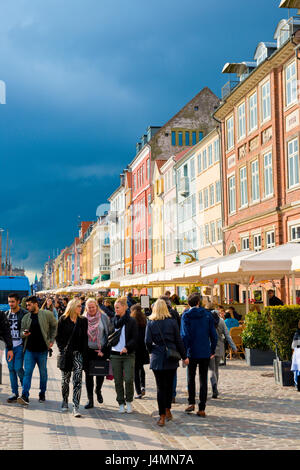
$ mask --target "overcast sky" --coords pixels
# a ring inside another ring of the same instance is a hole
[[[24,266],[31,278],[36,272],[41,273],[43,264],[54,251],[71,244],[77,232],[78,215],[83,220],[95,220],[97,205],[104,203],[119,183],[119,174],[134,157],[136,142],[149,125],[162,125],[205,86],[210,87],[219,97],[221,87],[228,78],[220,73],[226,61],[252,60],[258,41],[271,41],[278,21],[287,16],[287,10],[278,9],[279,0],[200,0],[128,0],[12,0],[1,1],[0,32],[0,79],[5,81],[7,88],[7,104],[0,106],[0,227],[8,229],[13,240],[12,253],[14,265]]]

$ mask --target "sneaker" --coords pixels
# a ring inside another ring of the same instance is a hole
[[[128,413],[132,413],[132,404],[131,403],[127,403],[126,406],[126,412]]]
[[[45,393],[40,393],[39,396],[39,402],[45,402]]]
[[[124,404],[120,404],[122,405],[119,405],[119,413],[125,413],[125,408]]]
[[[145,396],[145,388],[141,388],[141,392],[142,396]]]
[[[141,395],[137,395],[133,398],[138,399],[142,399],[142,394]]]
[[[25,396],[25,395],[21,395],[23,396],[17,398],[17,403],[21,404],[22,405],[29,405],[29,401],[28,397]]]
[[[80,414],[79,409],[74,407],[73,410],[73,416],[76,417],[81,417],[81,412]]]
[[[68,403],[63,401],[62,404],[61,408],[61,412],[65,412],[69,411]]]
[[[18,397],[19,396],[14,394],[10,396],[7,400],[8,404],[9,403],[17,402]]]

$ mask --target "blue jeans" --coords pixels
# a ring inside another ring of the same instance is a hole
[[[28,397],[31,386],[32,375],[36,364],[38,365],[40,376],[40,393],[45,393],[47,384],[47,363],[48,351],[38,352],[33,352],[26,350],[24,357],[24,369],[25,369],[23,381],[23,389],[22,394],[26,397]]]
[[[24,373],[23,366],[23,346],[22,344],[18,346],[13,348],[13,358],[11,361],[7,361],[8,368],[9,370],[10,380],[12,392],[13,394],[18,395],[18,376],[19,378],[22,386]],[[6,348],[6,359],[8,350]]]

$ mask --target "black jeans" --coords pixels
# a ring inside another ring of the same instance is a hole
[[[85,378],[86,376],[86,388],[88,397],[90,396],[92,397],[93,396],[94,376],[90,375],[89,376],[86,372]],[[96,390],[95,388],[96,393],[100,391],[101,392],[102,387],[104,380],[105,377],[103,376],[96,376]]]
[[[199,411],[204,411],[206,406],[207,397],[208,379],[208,369],[210,358],[203,358],[197,359],[189,358],[188,373],[188,401],[190,405],[195,405],[195,378],[197,366],[198,364],[199,370],[200,389],[199,398]]]
[[[155,377],[157,388],[157,399],[159,410],[159,415],[166,415],[166,409],[171,409],[172,396],[173,392],[173,385],[174,377],[177,369],[168,369],[166,370],[153,370]]]
[[[135,362],[135,385],[136,393],[137,395],[141,395],[141,388],[144,388],[145,390],[145,376],[144,365],[141,363]]]

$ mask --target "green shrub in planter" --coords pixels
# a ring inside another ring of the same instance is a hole
[[[245,318],[245,328],[242,332],[241,337],[242,335],[243,344],[245,348],[254,349],[258,349],[264,351],[271,350],[271,343],[270,338],[271,330],[267,315],[263,312],[264,313],[253,312],[249,312]]]
[[[291,346],[294,334],[297,329],[298,322],[300,319],[300,305],[285,305],[283,306],[266,307],[264,311],[269,319],[271,328],[271,337],[272,347],[275,351],[275,344],[277,347],[277,351],[280,361],[290,361],[292,356],[292,351]]]

